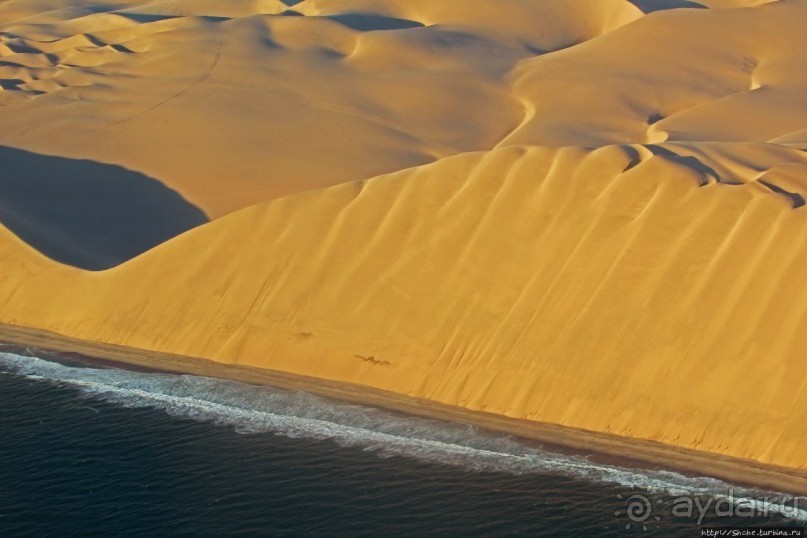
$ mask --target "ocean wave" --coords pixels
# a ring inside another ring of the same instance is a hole
[[[0,371],[31,379],[73,387],[84,397],[104,400],[124,407],[160,409],[172,416],[230,426],[243,435],[268,432],[288,437],[333,441],[344,447],[359,447],[383,457],[404,456],[422,461],[458,466],[473,471],[504,472],[514,474],[539,473],[558,473],[591,481],[611,483],[661,495],[707,495],[715,497],[729,497],[735,502],[753,503],[757,507],[795,519],[807,521],[807,510],[795,509],[792,504],[762,501],[763,492],[735,487],[716,479],[687,477],[672,471],[633,469],[591,461],[588,457],[555,453],[510,436],[484,431],[469,425],[408,416],[375,408],[332,400],[299,391],[292,391],[197,376],[138,372],[117,369],[67,365],[40,358],[0,352]]]

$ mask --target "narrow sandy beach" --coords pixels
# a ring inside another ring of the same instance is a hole
[[[403,395],[348,383],[338,382],[252,367],[217,363],[207,360],[74,339],[46,331],[0,324],[0,342],[64,353],[75,353],[86,357],[88,362],[97,362],[108,366],[135,367],[153,371],[204,376],[292,390],[299,390],[330,398],[397,411],[412,415],[470,424],[488,430],[501,432],[578,452],[591,452],[593,457],[604,461],[635,462],[643,467],[675,470],[691,476],[705,476],[722,479],[732,484],[750,486],[797,495],[807,495],[807,473],[746,460],[690,450],[654,442],[628,439],[623,437],[473,411],[426,400],[410,398]]]

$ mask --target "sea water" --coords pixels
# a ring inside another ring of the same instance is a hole
[[[807,500],[735,486],[715,479],[690,477],[672,471],[640,469],[609,464],[585,455],[560,453],[531,442],[461,424],[421,418],[290,391],[194,376],[131,371],[55,359],[51,354],[31,350],[25,353],[0,352],[0,535],[238,534],[280,536],[698,536],[705,525],[780,525],[802,527],[807,519]],[[681,510],[691,501],[692,514]]]

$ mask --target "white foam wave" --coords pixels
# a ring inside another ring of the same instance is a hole
[[[282,390],[196,376],[135,372],[110,368],[74,367],[38,358],[0,352],[0,372],[12,373],[33,380],[57,383],[74,387],[85,397],[98,398],[126,407],[160,409],[173,416],[231,426],[241,434],[269,432],[292,438],[327,439],[346,447],[360,447],[384,457],[399,456],[457,466],[476,471],[492,471],[516,474],[535,473],[561,473],[568,476],[638,488],[656,494],[725,496],[730,491],[734,502],[754,503],[758,507],[796,519],[807,520],[807,510],[794,509],[792,504],[760,501],[757,492],[736,488],[716,479],[687,477],[671,471],[651,471],[631,469],[595,462],[583,456],[557,454],[508,436],[482,431],[472,426],[406,416],[378,409],[326,399],[303,392]]]

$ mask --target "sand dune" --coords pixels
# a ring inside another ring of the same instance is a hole
[[[88,228],[45,218],[93,210],[83,192],[102,192],[103,177],[62,177],[71,190],[63,214],[46,207],[33,223],[39,198],[30,193],[0,217],[0,322],[44,329],[79,338],[348,382],[465,408],[805,469],[807,393],[801,366],[807,335],[807,299],[798,282],[807,261],[807,138],[806,1],[488,0],[121,1],[106,3],[18,0],[0,4],[0,143],[38,153],[108,163],[109,182],[125,167],[130,187],[123,208],[153,205],[152,237],[133,249],[117,237],[93,243],[102,214],[93,214]],[[52,249],[86,240],[108,255],[110,245],[124,245],[102,272],[89,272]],[[31,180],[13,187],[40,190]],[[137,219],[120,217],[121,230]]]
[[[633,152],[617,146],[599,150],[512,148],[460,156],[400,174],[298,195],[248,209],[194,230],[98,278],[69,273],[55,289],[22,287],[3,300],[11,312],[28,314],[14,320],[86,338],[354,382],[473,409],[656,440],[802,468],[805,437],[800,369],[805,301],[794,287],[804,263],[805,217],[784,197],[750,185],[700,185],[699,173],[664,156],[653,156],[630,168]]]

